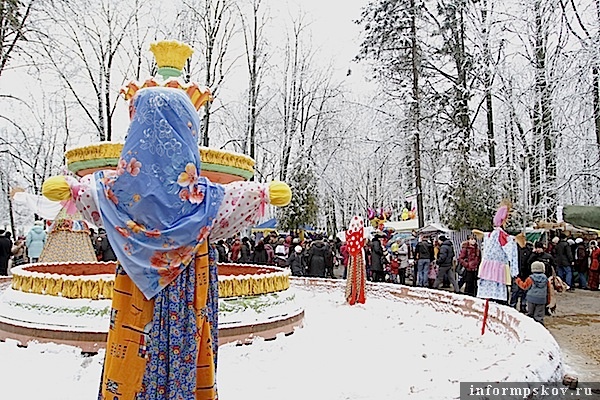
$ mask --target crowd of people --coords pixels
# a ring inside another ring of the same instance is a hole
[[[447,288],[455,292],[473,296],[477,295],[478,270],[482,259],[482,248],[475,236],[468,237],[456,252],[452,241],[443,235],[419,235],[415,232],[409,237],[390,240],[384,232],[375,232],[370,240],[365,241],[366,276],[369,281],[407,284],[407,279],[413,286],[433,288]],[[572,292],[577,288],[585,290],[600,290],[600,248],[597,240],[587,240],[582,237],[568,237],[563,233],[557,233],[547,245],[541,242],[527,242],[522,234],[517,236],[519,273],[511,284],[508,305],[543,321],[539,316],[539,307],[532,306],[532,310],[528,310],[530,300],[536,296],[537,306],[541,304],[537,297],[543,296],[547,300],[549,293],[543,289],[552,283],[554,290]],[[272,265],[289,268],[293,276],[332,278],[346,278],[348,255],[346,244],[339,239],[320,235],[302,240],[291,235],[282,236],[274,231],[257,240],[246,237],[221,240],[214,244],[220,262]],[[0,275],[7,275],[11,266],[38,262],[47,238],[42,221],[37,221],[26,236],[20,236],[13,242],[11,233],[0,229]],[[91,229],[90,237],[98,261],[116,261],[116,256],[103,228],[96,233]],[[544,301],[546,316],[553,306]]]
[[[241,238],[237,237],[226,240],[220,240],[215,245],[220,262],[245,263],[264,265],[273,265],[281,267],[289,267],[293,276],[304,276],[328,278],[336,278],[334,270],[347,261],[348,256],[340,240],[317,235],[313,238],[300,239],[291,235],[281,236],[274,231],[269,234],[256,240],[245,237]]]
[[[17,266],[30,263],[37,263],[39,260],[47,240],[47,233],[44,227],[43,221],[37,220],[27,234],[28,235],[19,236],[13,242],[12,232],[0,229],[0,276],[8,276],[11,268]],[[98,261],[116,261],[117,259],[110,243],[107,238],[105,229],[100,228],[97,233],[92,228],[90,231],[90,239]]]
[[[12,232],[0,229],[0,276],[8,276],[11,267],[29,263],[33,263],[38,262],[46,241],[47,236],[42,221],[36,221],[33,226],[25,236],[19,236],[13,241]]]

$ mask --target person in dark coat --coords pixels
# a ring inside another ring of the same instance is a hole
[[[529,242],[524,242],[517,240],[518,246],[518,254],[519,272],[518,277],[524,282],[531,274],[531,263],[528,262],[533,252],[533,245]],[[521,313],[527,313],[526,291],[520,288],[516,282],[516,278],[515,278],[511,287],[511,294],[509,304],[509,306],[517,309],[517,306]]]
[[[268,264],[269,258],[263,239],[260,239],[258,243],[256,244],[253,255],[252,256],[252,263],[264,265]]]
[[[117,261],[117,258],[107,236],[105,228],[99,228],[98,235],[96,239],[96,253],[99,257],[99,261]]]
[[[528,267],[527,271],[531,271],[531,264],[536,261],[540,261],[544,263],[545,267],[545,275],[549,278],[553,275],[556,270],[556,262],[554,257],[549,253],[544,251],[544,247],[543,243],[538,241],[534,244],[534,248],[527,262]]]
[[[303,276],[305,268],[304,265],[304,258],[302,255],[303,249],[300,245],[296,245],[293,251],[291,251],[289,256],[287,260],[287,263],[290,268],[292,276]]]
[[[436,262],[439,268],[438,274],[434,284],[434,288],[437,289],[442,282],[445,276],[447,276],[450,283],[453,286],[454,292],[458,293],[459,291],[455,276],[453,265],[453,260],[455,256],[452,242],[443,235],[441,235],[438,239],[440,246]]]
[[[575,245],[573,254],[574,256],[574,268],[577,275],[577,279],[579,283],[579,288],[587,290],[588,286],[587,278],[588,272],[588,252],[582,238],[577,238],[575,241]]]
[[[373,239],[371,243],[371,269],[373,282],[385,282],[385,275],[384,266],[387,262],[385,251],[380,241],[380,235],[376,234]]]
[[[327,265],[327,261],[331,252],[328,245],[320,238],[317,240],[313,241],[311,246],[308,252],[308,258],[307,262],[308,266],[308,276],[315,277],[323,277],[324,279]]]
[[[12,246],[13,248],[12,240],[6,236],[6,230],[0,230],[0,276],[8,276],[8,263],[10,258],[12,254]]]
[[[566,240],[566,235],[560,234],[558,243],[555,248],[555,256],[557,267],[557,274],[569,287],[568,291],[574,291],[573,282],[573,273],[572,269],[574,262],[574,260],[570,246]]]
[[[218,261],[224,263],[228,263],[229,261],[226,248],[225,249],[225,244],[224,240],[219,240],[216,244],[216,249],[218,253]]]
[[[413,286],[428,287],[428,279],[429,269],[434,258],[434,248],[428,238],[422,235],[421,234],[415,248],[415,266],[416,272],[413,278]]]
[[[252,259],[252,255],[250,243],[250,239],[247,237],[242,238],[242,239],[239,258],[237,261],[240,263],[250,263]]]

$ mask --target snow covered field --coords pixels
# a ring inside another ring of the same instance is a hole
[[[351,307],[345,304],[341,289],[309,288],[297,286],[297,301],[305,307],[305,325],[292,335],[279,337],[273,341],[257,340],[250,346],[225,345],[219,348],[218,382],[221,399],[304,400],[308,398],[334,400],[342,399],[381,400],[405,398],[424,399],[449,399],[458,397],[459,381],[492,381],[504,377],[514,381],[523,380],[523,374],[530,373],[530,380],[549,371],[536,370],[528,372],[524,366],[532,363],[529,355],[518,352],[516,339],[492,334],[480,335],[481,324],[475,319],[449,313],[441,313],[415,303],[398,302],[383,298],[369,297],[365,305]],[[61,345],[31,343],[28,348],[19,348],[12,340],[0,344],[0,382],[3,398],[25,400],[96,400],[104,352],[91,357],[83,357],[77,348]],[[539,331],[534,329],[534,340],[543,340]]]

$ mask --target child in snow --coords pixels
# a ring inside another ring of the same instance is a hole
[[[429,288],[433,288],[436,278],[437,280],[438,270],[439,268],[435,262],[431,262],[428,273],[428,286]]]
[[[390,261],[388,265],[386,266],[386,270],[389,274],[389,282],[396,283],[398,283],[399,270],[400,262],[398,257],[398,253],[392,253],[390,257]]]
[[[516,282],[519,287],[524,290],[527,290],[526,298],[528,315],[538,322],[544,325],[545,306],[549,303],[550,283],[545,274],[545,264],[539,261],[534,261],[531,266],[531,270],[532,274],[524,281],[517,277]]]

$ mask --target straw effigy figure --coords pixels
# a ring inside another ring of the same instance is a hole
[[[201,175],[201,159],[198,146],[199,118],[197,111],[204,101],[199,101],[198,91],[178,81],[183,65],[193,51],[188,45],[173,41],[157,43],[151,47],[163,78],[153,78],[152,85],[128,86],[131,122],[116,171],[98,171],[84,177],[78,182],[62,177],[53,177],[44,183],[43,193],[52,200],[72,200],[84,217],[105,229],[118,259],[107,346],[99,398],[104,400],[181,399],[205,400],[218,398],[216,382],[217,346],[218,285],[216,256],[208,241],[226,238],[257,221],[266,204],[285,206],[291,198],[289,187],[282,183],[235,182],[225,185],[213,183]]]

